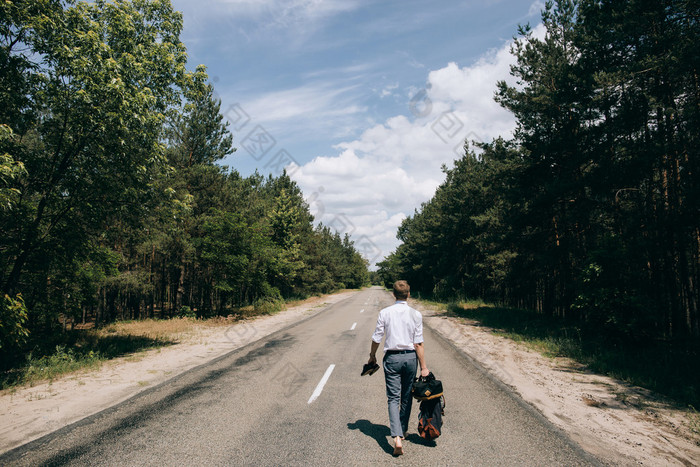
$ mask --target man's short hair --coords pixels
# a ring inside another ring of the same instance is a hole
[[[403,280],[397,280],[393,285],[393,294],[397,300],[405,300],[408,298],[410,291],[410,287],[407,281]]]

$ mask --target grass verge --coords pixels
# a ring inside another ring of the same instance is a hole
[[[622,381],[648,389],[674,400],[683,406],[700,406],[700,362],[698,348],[677,343],[643,340],[636,341],[617,336],[606,335],[598,329],[562,319],[548,317],[534,312],[487,305],[482,302],[462,302],[446,305],[445,315],[473,320],[492,329],[496,333],[522,343],[548,357],[568,357],[597,373],[604,374]]]
[[[146,350],[174,345],[200,327],[230,326],[236,321],[263,315],[273,315],[291,306],[297,306],[321,298],[317,296],[287,301],[276,299],[260,300],[253,305],[236,309],[231,316],[205,319],[198,319],[190,317],[120,321],[98,329],[80,329],[33,334],[26,348],[32,350],[20,355],[15,355],[5,361],[0,360],[0,391],[23,385],[31,385],[43,381],[51,381],[61,376],[81,370],[89,370],[99,368],[103,362],[116,358],[137,354]]]
[[[178,340],[168,337],[169,333],[159,329],[160,325],[150,322],[154,329],[148,329],[148,324],[132,322],[114,323],[102,329],[89,329],[68,331],[55,334],[33,336],[31,351],[20,357],[14,359],[13,363],[0,374],[0,390],[22,385],[31,385],[41,381],[51,381],[60,376],[81,370],[96,369],[105,361],[150,349],[174,344]]]
[[[32,335],[32,340],[28,346],[31,350],[23,355],[17,356],[0,373],[0,390],[7,389],[23,385],[32,385],[42,381],[51,381],[61,376],[81,370],[90,370],[98,368],[106,361],[117,358],[134,355],[147,350],[164,347],[176,344],[199,327],[230,326],[233,322],[231,318],[214,318],[206,320],[198,320],[191,318],[174,318],[164,320],[152,319],[115,322],[99,329],[77,329],[67,331]]]

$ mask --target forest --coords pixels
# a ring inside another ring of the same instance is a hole
[[[188,71],[186,47],[179,39],[184,19],[167,0],[93,1],[30,0],[0,3],[0,293],[0,371],[48,335],[64,332],[65,322],[101,325],[124,319],[227,316],[246,306],[265,312],[280,308],[284,300],[364,286],[368,281],[367,264],[349,238],[315,223],[299,187],[287,174],[242,176],[235,170],[220,164],[223,158],[234,153],[234,142],[203,64]]]
[[[700,190],[698,149],[700,145],[700,3],[689,0],[563,0],[547,3],[542,14],[543,34],[525,25],[519,28],[511,48],[516,60],[510,71],[515,83],[498,82],[495,100],[514,115],[517,123],[514,135],[465,146],[465,155],[443,170],[446,177],[432,199],[420,206],[398,229],[399,247],[380,264],[379,274],[387,284],[399,277],[407,279],[418,293],[445,301],[471,298],[526,311],[592,330],[604,339],[631,347],[662,343],[676,350],[668,354],[666,364],[676,358],[697,362],[700,334],[698,307],[700,275]]]

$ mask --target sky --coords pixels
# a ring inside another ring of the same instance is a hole
[[[543,3],[539,0],[483,0],[441,1],[409,0],[173,0],[173,7],[184,14],[184,27],[181,38],[188,50],[188,69],[205,64],[238,151],[221,162],[245,176],[255,173],[279,175],[284,169],[301,188],[314,218],[343,235],[348,234],[372,267],[398,247],[396,232],[402,221],[431,198],[444,179],[443,165],[449,166],[463,155],[463,141],[490,141],[497,136],[510,137],[515,127],[515,118],[493,100],[498,80],[515,83],[508,70],[514,60],[509,50],[519,25],[538,26]]]

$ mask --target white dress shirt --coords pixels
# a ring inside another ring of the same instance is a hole
[[[380,311],[375,330],[371,340],[376,343],[380,343],[385,334],[384,353],[388,350],[415,350],[414,344],[418,344],[423,342],[423,334],[422,315],[416,310],[408,306],[407,302],[399,300],[393,305],[383,309]]]

